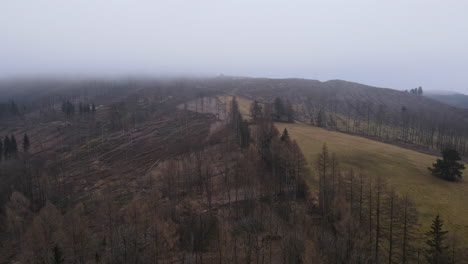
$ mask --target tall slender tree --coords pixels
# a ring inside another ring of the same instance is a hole
[[[28,136],[26,132],[23,137],[23,144],[22,142],[23,150],[24,152],[28,152],[30,145],[29,137]]]
[[[444,263],[445,257],[445,252],[447,248],[444,244],[444,241],[446,237],[447,231],[443,231],[443,222],[440,218],[439,214],[437,214],[432,223],[430,230],[425,235],[429,238],[426,242],[428,248],[426,251],[426,258],[429,263],[433,264]]]

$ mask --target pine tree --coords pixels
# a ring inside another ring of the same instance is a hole
[[[439,213],[434,219],[429,232],[426,233],[428,239],[426,243],[429,247],[426,251],[426,258],[429,263],[434,264],[443,263],[445,256],[445,250],[448,248],[444,245],[444,241],[447,231],[442,231],[443,222],[440,218]]]
[[[15,138],[13,134],[11,136],[10,142],[11,140],[11,148],[10,152],[14,157],[16,154],[18,149],[17,147],[17,143]]]
[[[287,101],[286,104],[285,109],[286,107],[285,111],[286,111],[287,120],[289,123],[293,123],[294,121],[294,111],[292,105],[290,101]]]
[[[285,128],[280,138],[281,140],[281,141],[285,142],[289,142],[290,139],[289,136],[287,129]]]
[[[250,110],[252,118],[253,121],[256,122],[261,118],[262,114],[262,107],[256,99],[252,104]]]
[[[274,101],[274,105],[275,119],[280,121],[284,113],[284,106],[282,100],[280,98],[276,97]]]
[[[4,155],[5,159],[8,159],[10,157],[11,149],[11,145],[10,138],[7,136],[5,136],[3,146],[4,146],[3,151],[4,151]]]
[[[23,139],[23,150],[24,152],[28,152],[30,146],[30,142],[27,134],[25,132]]]
[[[325,115],[322,111],[321,109],[320,109],[317,115],[317,122],[316,122],[318,127],[325,127]]]

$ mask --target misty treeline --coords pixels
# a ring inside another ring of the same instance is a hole
[[[455,149],[463,155],[468,154],[467,141],[468,124],[466,121],[454,119],[442,113],[436,115],[422,111],[415,111],[412,106],[401,106],[398,112],[391,109],[384,104],[367,100],[357,101],[350,101],[343,103],[338,101],[328,100],[324,100],[321,104],[317,104],[309,100],[297,106],[298,115],[301,121],[317,126],[348,133],[356,134],[375,138],[386,141],[409,143],[433,149],[441,150],[448,147]]]

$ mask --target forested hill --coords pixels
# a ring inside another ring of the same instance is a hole
[[[465,147],[468,133],[468,110],[451,106],[417,94],[385,88],[379,88],[361,84],[339,80],[334,80],[323,82],[315,80],[299,79],[276,79],[233,77],[223,77],[218,80],[223,82],[223,87],[228,87],[237,95],[267,103],[279,98],[292,104],[295,112],[295,119],[302,122],[325,127],[329,129],[366,136],[389,142],[406,143],[436,150],[449,146],[456,148],[464,155],[468,153],[468,148]],[[318,125],[317,120],[325,120]]]
[[[421,112],[428,114],[444,115],[462,117],[468,119],[468,111],[466,110],[457,108],[429,98],[393,89],[375,87],[358,83],[340,80],[333,80],[322,82],[317,80],[301,79],[277,79],[236,77],[230,78],[225,77],[224,80],[232,85],[238,93],[248,97],[262,98],[267,101],[271,101],[276,97],[288,99],[297,102],[309,101],[319,105],[323,105],[339,103],[338,108],[343,109],[347,109],[357,102],[368,102],[374,105],[385,105],[389,110],[400,111],[403,106],[414,111]]]

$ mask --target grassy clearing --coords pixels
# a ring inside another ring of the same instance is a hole
[[[451,231],[459,234],[464,241],[465,245],[468,244],[468,204],[465,199],[468,192],[468,183],[466,179],[460,183],[454,183],[445,181],[432,176],[427,169],[436,159],[436,157],[399,147],[359,137],[301,124],[295,124],[277,123],[276,125],[281,132],[286,127],[292,138],[296,140],[303,151],[310,164],[312,164],[324,143],[327,143],[330,152],[335,152],[339,160],[342,170],[351,168],[365,173],[370,176],[380,175],[388,181],[389,185],[393,187],[401,194],[409,194],[415,202],[420,214],[421,229],[427,230],[434,216],[439,213]]]

